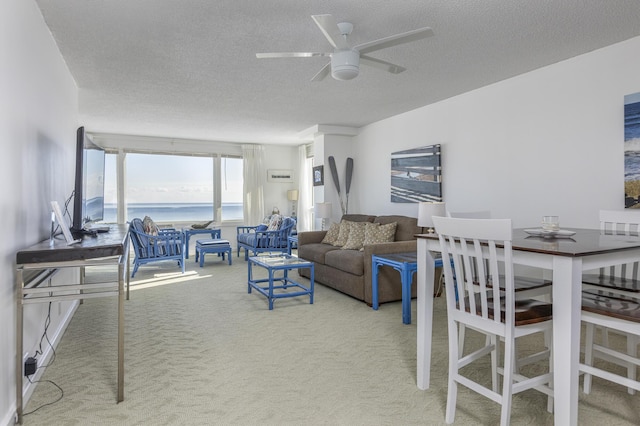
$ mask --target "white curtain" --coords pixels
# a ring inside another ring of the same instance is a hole
[[[266,179],[266,172],[264,168],[264,148],[260,145],[242,145],[243,157],[243,173],[244,195],[243,205],[244,223],[250,225],[257,225],[261,223],[264,218],[264,182]]]
[[[298,232],[313,230],[312,209],[313,196],[312,192],[313,190],[311,176],[312,178],[312,171],[307,157],[307,153],[309,149],[309,145],[300,145],[298,149],[299,177],[299,188],[298,186],[299,195],[297,212],[298,216],[297,228]]]

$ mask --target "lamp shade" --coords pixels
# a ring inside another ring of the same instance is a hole
[[[323,203],[316,203],[315,206],[315,212],[316,218],[323,219],[332,217],[331,216],[331,208],[332,206],[330,202],[325,202]]]
[[[298,190],[294,190],[296,189],[292,190],[288,190],[287,193],[287,199],[290,201],[297,201],[298,199]]]
[[[432,228],[434,227],[432,216],[446,216],[446,208],[444,202],[419,202],[418,221],[417,225],[421,227]]]

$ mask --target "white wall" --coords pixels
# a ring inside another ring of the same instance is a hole
[[[542,215],[560,215],[561,226],[598,227],[598,209],[624,209],[623,116],[623,96],[640,91],[640,37],[525,74],[366,126],[354,140],[355,169],[353,185],[358,197],[353,211],[372,214],[402,214],[417,217],[417,204],[390,203],[390,155],[393,151],[442,143],[443,196],[449,210],[490,210],[494,217],[511,217],[516,227],[537,226]]]
[[[271,214],[273,207],[278,207],[281,214],[286,215],[291,214],[292,204],[287,198],[287,190],[298,188],[299,175],[298,154],[298,146],[265,145],[265,169],[288,170],[293,170],[294,174],[294,181],[289,183],[269,182],[265,175],[264,198],[264,204],[265,214]],[[246,224],[249,225],[257,225],[255,224]]]
[[[0,138],[2,156],[0,156],[0,180],[3,184],[0,193],[0,222],[3,226],[3,235],[0,239],[0,368],[0,425],[13,424],[15,409],[15,291],[14,276],[16,251],[49,237],[50,200],[56,200],[62,205],[73,189],[75,136],[78,110],[76,86],[42,17],[34,0],[6,0],[3,4],[0,22]],[[25,310],[25,351],[33,352],[42,333],[47,310],[46,304],[28,306]],[[72,308],[72,302],[53,305],[49,337],[55,339]],[[65,279],[64,274],[57,279]]]

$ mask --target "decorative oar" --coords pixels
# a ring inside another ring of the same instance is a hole
[[[345,206],[345,214],[348,213],[348,207],[350,188],[352,180],[353,166],[353,159],[349,157],[348,157],[346,161],[346,165],[345,186],[346,201]]]
[[[333,156],[329,156],[328,159],[333,181],[335,186],[338,193],[338,197],[339,199],[342,212],[344,215],[346,212],[345,207],[342,200],[338,174],[336,166],[335,159]]]

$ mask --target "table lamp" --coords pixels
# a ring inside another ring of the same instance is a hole
[[[292,202],[292,212],[291,216],[294,217],[296,216],[296,212],[295,212],[298,199],[298,190],[294,189],[292,190],[288,190],[287,193],[287,199]]]
[[[325,228],[325,221],[326,219],[331,217],[331,208],[332,206],[330,202],[325,202],[321,203],[316,203],[315,206],[315,212],[316,218],[322,219],[322,228],[320,229],[324,230]]]
[[[446,216],[446,210],[444,202],[420,202],[419,205],[418,215],[418,219],[417,226],[428,228],[427,231],[429,234],[435,232],[433,223],[432,216]]]

